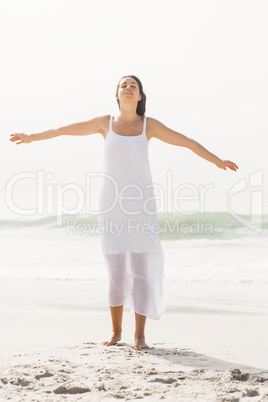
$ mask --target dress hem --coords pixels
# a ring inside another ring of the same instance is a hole
[[[134,312],[135,312],[140,315],[142,315],[150,319],[156,320],[160,320],[161,316],[164,314],[165,310],[157,317],[159,318],[156,318],[150,315],[146,315],[139,312],[134,309],[133,305],[129,304],[130,303],[126,303],[124,304],[123,305],[123,306],[130,307],[131,311],[130,309],[130,315],[133,315],[134,317]],[[109,304],[110,307],[118,307],[122,306],[122,304],[116,305],[111,305]]]

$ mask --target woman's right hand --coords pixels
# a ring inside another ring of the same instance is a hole
[[[15,134],[11,134],[11,136],[10,141],[13,142],[19,141],[21,142],[17,142],[16,145],[23,143],[29,143],[31,142],[30,137],[31,136],[23,133],[17,133]]]

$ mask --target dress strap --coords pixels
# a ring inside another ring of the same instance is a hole
[[[109,130],[112,131],[112,121],[113,117],[114,116],[110,115],[110,121],[109,126]]]
[[[146,116],[144,116],[143,129],[143,133],[146,134]]]

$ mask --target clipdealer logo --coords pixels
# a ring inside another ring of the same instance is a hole
[[[113,177],[102,172],[94,172],[86,173],[85,188],[75,183],[62,184],[53,182],[56,176],[51,172],[40,170],[36,172],[20,172],[11,177],[7,182],[5,191],[6,203],[10,210],[20,216],[45,215],[55,216],[56,226],[62,226],[64,215],[85,213],[89,215],[97,215],[109,212],[116,206],[126,215],[134,215],[141,211],[130,211],[124,207],[134,199],[147,215],[154,215],[160,211],[173,212],[185,215],[192,215],[205,212],[207,191],[215,187],[213,183],[196,186],[190,183],[185,183],[175,187],[172,180],[173,171],[167,171],[166,182],[162,185],[158,184],[148,185],[148,193],[144,198],[143,189],[135,184],[129,183],[121,189]],[[227,193],[227,204],[228,212],[243,226],[258,233],[262,232],[263,226],[263,171],[259,170],[236,182]],[[103,180],[107,180],[113,194],[111,202],[104,211],[99,208],[93,209],[92,196],[101,191]],[[34,195],[29,202],[30,208],[22,207],[19,199],[15,203],[16,195],[16,186],[21,187],[29,180],[34,181]],[[76,205],[70,209],[65,205],[67,191],[76,197]],[[249,205],[249,213],[245,216],[240,215],[236,209],[238,199],[244,206]],[[96,188],[94,180],[98,183]],[[147,207],[151,204],[151,210]],[[188,210],[192,204],[192,209]]]

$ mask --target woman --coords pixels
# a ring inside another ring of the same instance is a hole
[[[163,253],[156,228],[157,222],[156,205],[148,156],[148,142],[153,136],[167,143],[188,148],[201,157],[213,163],[218,167],[225,170],[228,168],[235,171],[239,168],[236,164],[228,160],[221,160],[194,140],[167,127],[156,119],[149,117],[145,118],[146,98],[141,81],[135,75],[129,75],[121,78],[118,83],[116,91],[116,97],[119,108],[119,114],[115,117],[108,115],[97,117],[87,121],[69,125],[35,134],[27,135],[23,133],[11,134],[11,141],[18,144],[47,139],[63,135],[87,135],[99,132],[105,140],[104,167],[105,174],[100,195],[100,209],[97,221],[106,229],[102,231],[101,237],[102,247],[109,276],[109,303],[112,322],[112,335],[102,343],[108,346],[114,344],[121,339],[123,310],[124,305],[130,305],[132,314],[135,312],[135,321],[134,348],[139,349],[148,348],[145,339],[145,328],[146,318],[159,319],[164,311],[166,306],[164,287],[164,262]]]

